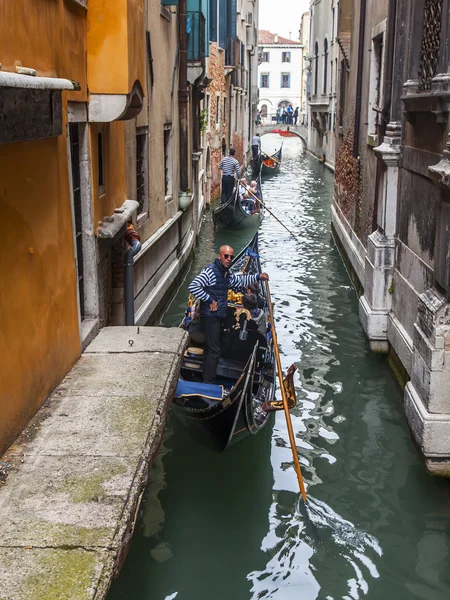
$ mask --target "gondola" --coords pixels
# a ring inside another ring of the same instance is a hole
[[[250,211],[242,205],[239,194],[239,186],[236,186],[232,197],[226,202],[219,205],[213,212],[213,221],[215,226],[236,229],[241,229],[251,227],[258,228],[263,217],[263,209],[259,205],[256,210]],[[262,193],[259,176],[257,179],[257,197],[262,200]],[[252,196],[249,201],[253,201]]]
[[[191,302],[181,326],[190,333],[189,347],[182,359],[180,375],[173,403],[173,411],[194,438],[211,449],[220,452],[228,449],[247,436],[256,434],[267,423],[271,411],[276,409],[274,398],[275,390],[276,365],[271,336],[270,325],[266,325],[266,335],[251,321],[247,321],[241,302],[242,296],[229,291],[228,312],[224,325],[216,385],[204,384],[202,380],[202,364],[204,336],[195,317],[196,305]],[[259,273],[261,268],[258,253],[258,233],[235,260],[231,269],[237,273]],[[261,294],[265,299],[265,289],[261,289]]]
[[[261,170],[262,175],[273,175],[278,173],[281,164],[282,156],[282,144],[280,149],[272,155],[275,160],[273,160],[271,156],[263,152],[262,151]]]

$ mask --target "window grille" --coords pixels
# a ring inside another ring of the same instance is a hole
[[[423,32],[421,45],[419,75],[419,91],[427,91],[431,89],[431,83],[433,78],[437,73],[440,48],[442,16],[443,0],[425,0],[423,24]]]

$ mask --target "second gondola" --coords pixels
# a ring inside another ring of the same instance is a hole
[[[279,172],[282,160],[282,145],[278,151],[273,154],[274,155],[269,155],[263,152],[261,154],[261,171],[262,175],[273,175]]]
[[[251,227],[258,228],[263,217],[263,207],[249,194],[249,198],[243,201],[240,196],[239,190],[239,186],[236,186],[232,196],[229,200],[219,205],[213,212],[213,221],[215,226],[227,228],[240,229]],[[262,201],[262,193],[259,177],[257,183],[257,191],[256,196]]]

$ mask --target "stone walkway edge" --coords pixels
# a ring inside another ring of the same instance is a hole
[[[0,600],[98,600],[106,597],[114,574],[120,569],[131,537],[147,478],[148,466],[159,446],[169,405],[176,387],[181,359],[187,344],[187,334],[179,328],[135,327],[105,327],[82,355],[72,370],[55,390],[24,432],[1,460],[12,466],[7,478],[0,486]]]

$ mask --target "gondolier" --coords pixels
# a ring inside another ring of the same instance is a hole
[[[235,178],[240,179],[240,169],[239,162],[234,157],[236,152],[234,148],[231,147],[229,151],[229,156],[223,158],[219,165],[219,169],[222,170],[222,189],[221,202],[224,203],[232,196],[235,182]]]
[[[253,160],[257,160],[259,156],[261,149],[261,139],[259,133],[257,133],[252,139],[252,150]]]
[[[200,301],[200,318],[205,338],[205,352],[203,366],[203,379],[205,383],[215,383],[216,374],[220,351],[220,340],[222,324],[227,315],[228,297],[228,290],[243,291],[252,283],[262,280],[268,280],[269,276],[265,273],[246,275],[238,275],[230,271],[235,251],[229,246],[225,245],[220,248],[219,253],[215,261],[204,268],[201,272],[192,282],[189,287],[189,291]]]

